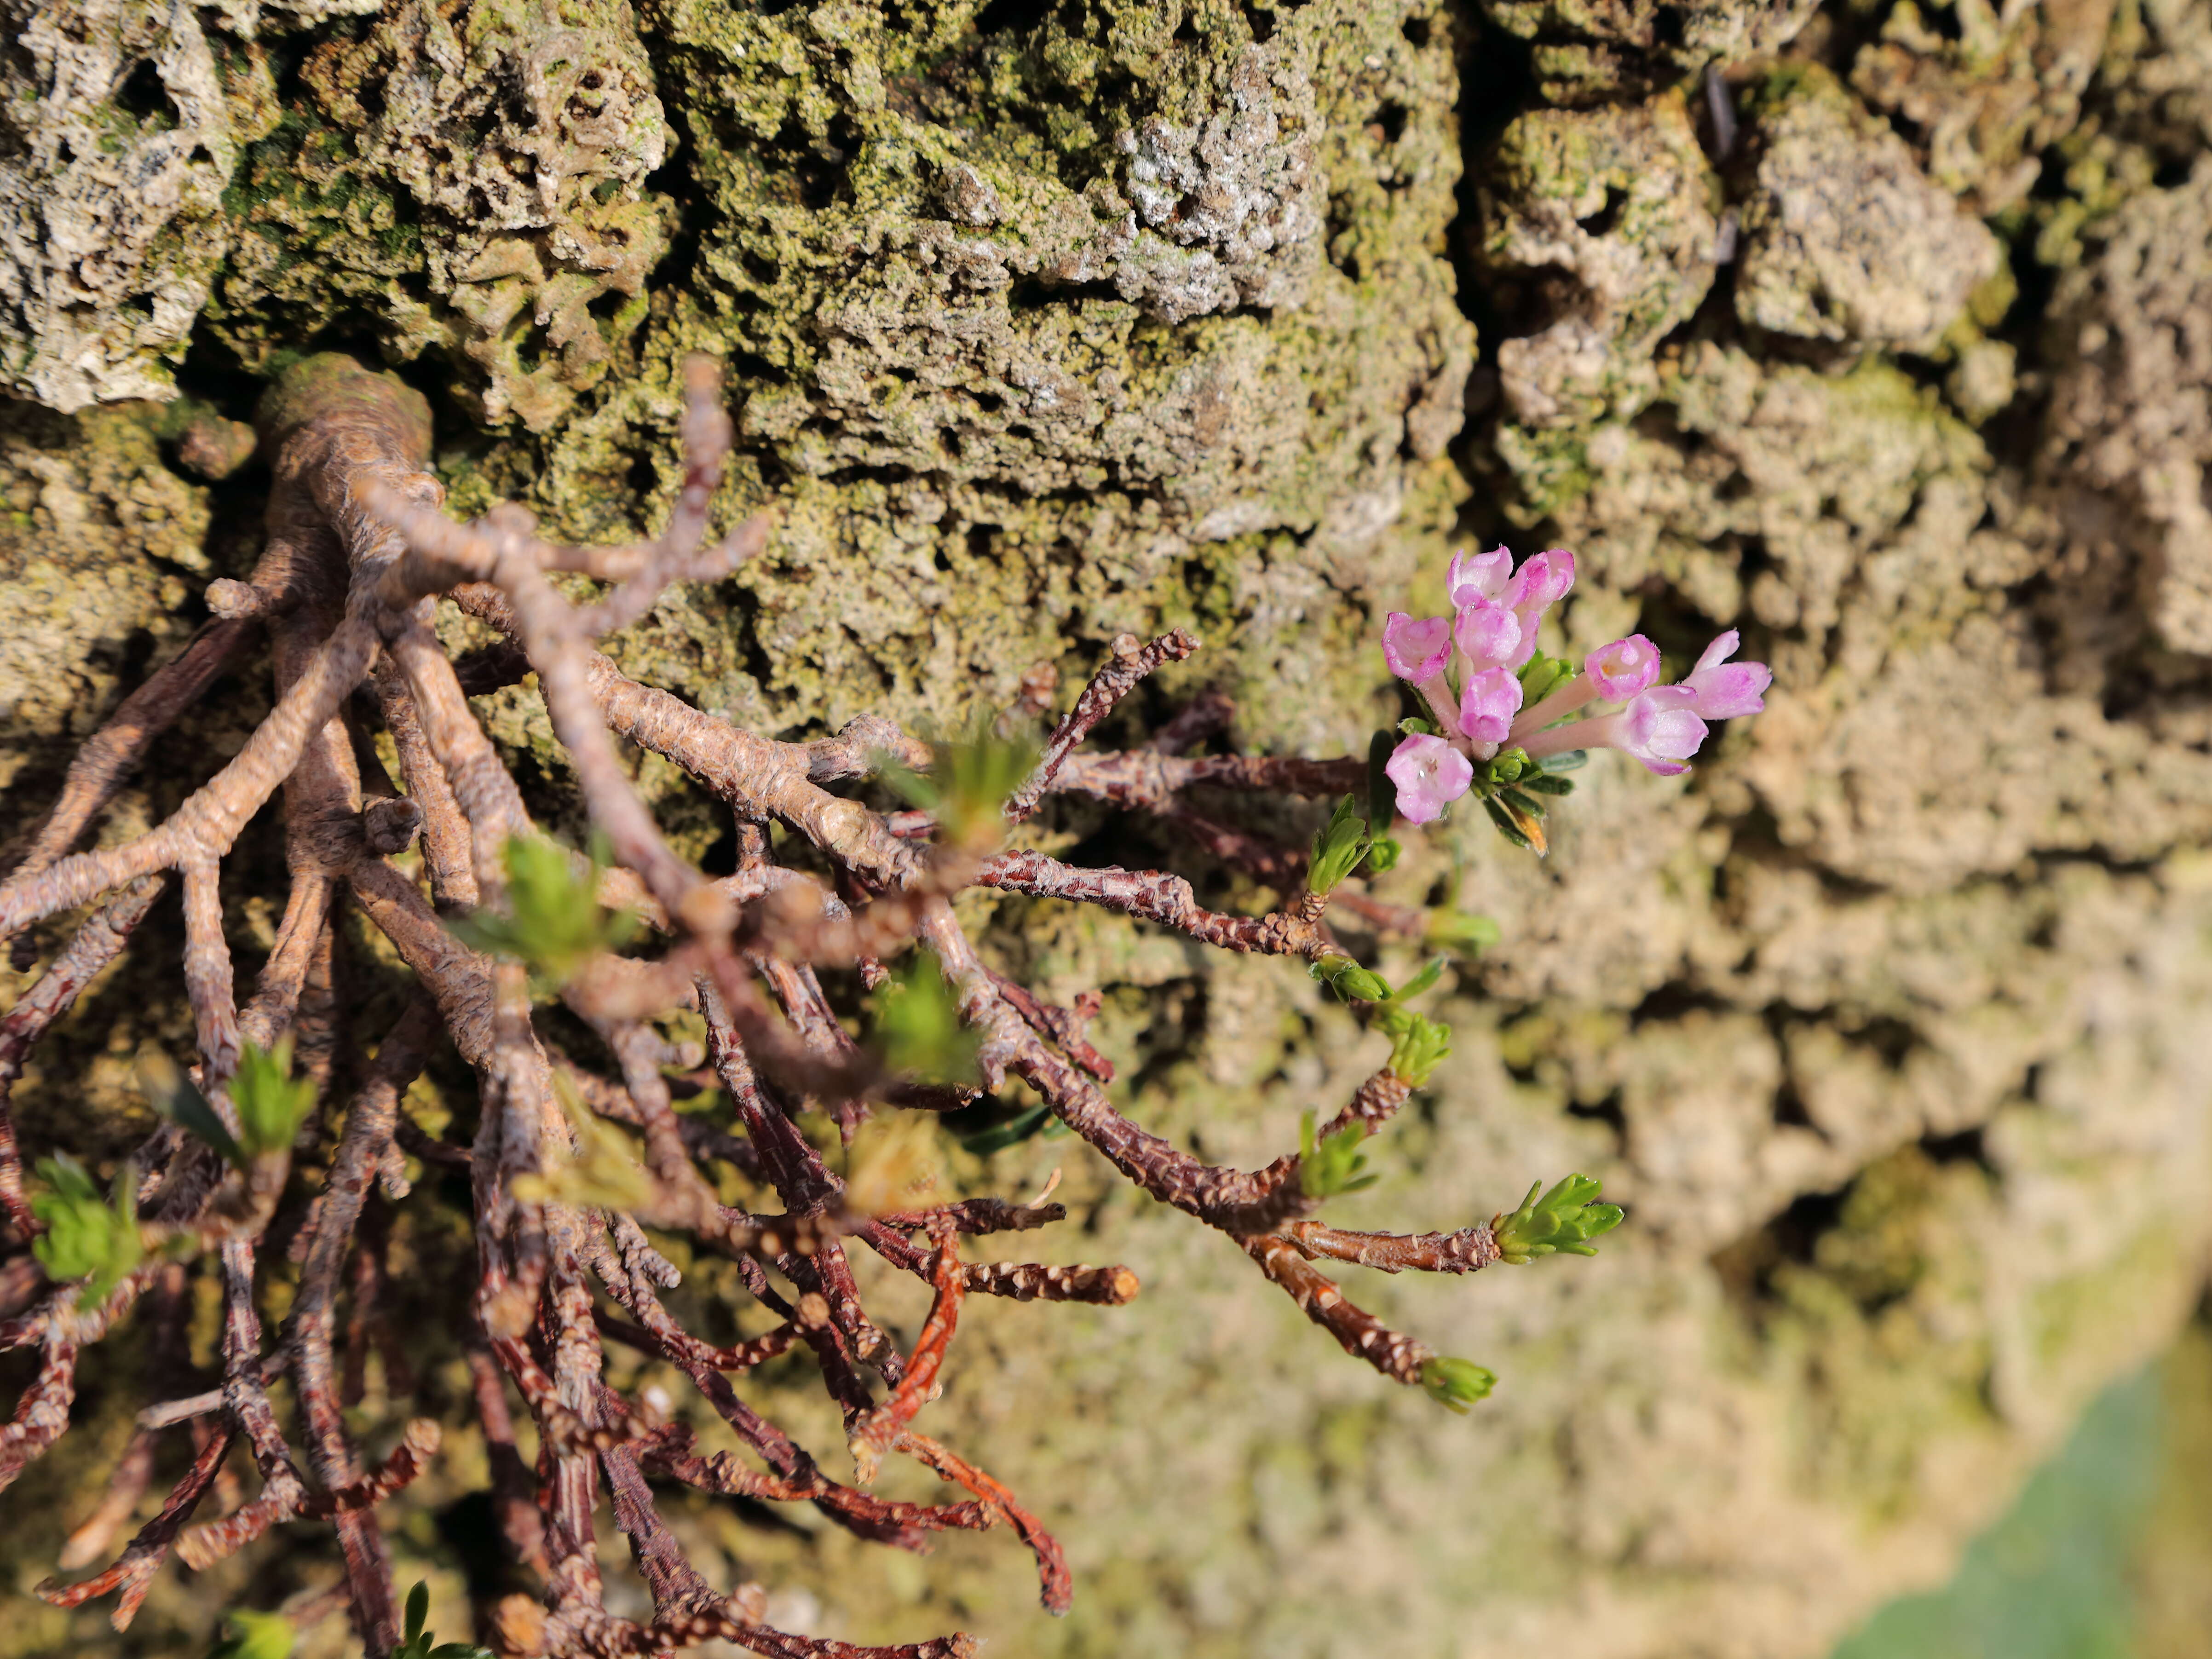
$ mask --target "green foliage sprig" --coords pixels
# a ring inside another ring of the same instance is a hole
[[[1308,890],[1316,894],[1329,894],[1365,861],[1374,843],[1373,834],[1357,799],[1348,795],[1340,801],[1328,821],[1316,836],[1307,882]]]
[[[985,712],[961,738],[933,740],[933,768],[927,775],[914,770],[885,751],[873,757],[877,771],[913,807],[932,813],[951,842],[971,851],[987,851],[1004,838],[1004,804],[1034,770],[1041,754],[1040,745],[1027,737],[1002,737],[996,732],[993,715]]]
[[[872,1031],[886,1066],[895,1073],[940,1083],[972,1084],[980,1081],[980,1037],[961,1022],[957,1000],[933,957],[921,957],[884,984],[873,998]]]
[[[1597,1178],[1570,1174],[1538,1197],[1543,1183],[1534,1183],[1518,1209],[1492,1224],[1503,1261],[1514,1265],[1527,1265],[1537,1257],[1558,1253],[1591,1256],[1597,1253],[1588,1241],[1619,1225],[1625,1212],[1616,1205],[1594,1202],[1601,1187]]]
[[[104,1198],[82,1165],[64,1152],[40,1160],[38,1172],[53,1189],[32,1199],[32,1213],[47,1230],[33,1243],[33,1255],[49,1277],[59,1284],[83,1279],[81,1305],[95,1307],[142,1260],[144,1253],[136,1217],[137,1167],[126,1160],[116,1176],[110,1197]]]
[[[507,880],[508,914],[483,909],[448,921],[448,927],[462,942],[480,951],[518,958],[541,981],[556,986],[569,980],[595,955],[620,949],[635,934],[638,919],[629,913],[611,911],[597,902],[598,880],[610,861],[604,842],[594,836],[584,872],[580,873],[567,850],[542,835],[510,836],[501,854]]]
[[[451,1643],[434,1645],[430,1634],[424,1628],[428,1604],[428,1584],[418,1582],[409,1593],[404,1611],[404,1639],[392,1650],[391,1659],[493,1659],[489,1651],[471,1643]]]
[[[1316,1200],[1359,1191],[1374,1184],[1379,1176],[1364,1171],[1367,1159],[1358,1149],[1369,1133],[1364,1124],[1356,1121],[1331,1135],[1316,1140],[1316,1115],[1310,1110],[1303,1115],[1300,1132],[1300,1183],[1303,1194]]]

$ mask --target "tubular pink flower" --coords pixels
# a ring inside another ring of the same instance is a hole
[[[1763,709],[1763,694],[1771,684],[1771,671],[1765,663],[1753,662],[1729,663],[1741,641],[1738,630],[1730,629],[1713,640],[1681,684],[1695,694],[1694,710],[1707,720],[1722,720],[1756,714]]]
[[[1384,769],[1397,790],[1397,809],[1412,823],[1425,824],[1436,819],[1449,802],[1468,793],[1474,772],[1469,759],[1441,738],[1417,733],[1403,738]]]
[[[1459,723],[1460,731],[1469,741],[1486,747],[1485,759],[1505,740],[1522,700],[1523,688],[1513,671],[1496,665],[1471,675],[1462,689]]]
[[[1685,763],[1698,751],[1709,730],[1693,709],[1698,693],[1686,684],[1647,689],[1618,712],[1534,733],[1521,743],[1533,760],[1576,749],[1618,748],[1632,756],[1655,774],[1674,776],[1689,769]]]
[[[1573,555],[1565,550],[1549,550],[1528,559],[1514,574],[1499,602],[1513,611],[1522,626],[1522,641],[1515,655],[1505,665],[1518,669],[1534,655],[1538,627],[1544,612],[1573,586],[1575,567]]]
[[[1661,653],[1647,637],[1634,634],[1597,648],[1585,659],[1584,671],[1595,687],[1595,695],[1609,701],[1626,701],[1649,689],[1656,681],[1661,667]]]
[[[1575,579],[1575,562],[1571,551],[1554,549],[1533,556],[1516,571],[1501,601],[1517,611],[1529,611],[1538,614],[1571,591]]]
[[[1391,672],[1400,678],[1419,684],[1444,672],[1452,642],[1452,623],[1444,617],[1416,618],[1405,612],[1388,612],[1382,639],[1383,653]]]
[[[1487,553],[1459,553],[1453,556],[1448,579],[1448,593],[1454,606],[1464,606],[1479,599],[1496,601],[1504,594],[1513,574],[1510,550],[1501,545]]]
[[[1520,620],[1511,611],[1479,597],[1458,608],[1452,635],[1460,652],[1462,680],[1486,668],[1510,665],[1522,642],[1523,629]]]

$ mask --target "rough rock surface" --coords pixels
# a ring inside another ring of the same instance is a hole
[[[1218,683],[1253,747],[1357,745],[1387,716],[1370,618],[1437,592],[1450,523],[1578,550],[1584,576],[1551,650],[1641,629],[1683,656],[1729,625],[1778,671],[1771,706],[1680,781],[1593,765],[1540,866],[1469,823],[1425,837],[1383,891],[1492,914],[1506,938],[1449,999],[1458,1052],[1430,1102],[1376,1148],[1385,1183],[1340,1206],[1344,1222],[1457,1225],[1510,1205],[1534,1176],[1587,1167],[1631,1206],[1599,1260],[1356,1291],[1439,1346],[1497,1367],[1499,1395],[1462,1421],[1343,1361],[1223,1248],[1107,1182],[1064,1141],[1034,1141],[962,1176],[1011,1193],[1063,1164],[1082,1231],[1024,1235],[1060,1259],[1130,1261],[1146,1290],[1117,1311],[971,1305],[938,1425],[1035,1501],[1071,1547],[1077,1611],[1047,1622],[1002,1538],[952,1539],[927,1563],[702,1508],[678,1516],[696,1559],[780,1587],[772,1620],[858,1639],[909,1638],[957,1620],[1020,1655],[1426,1653],[1811,1656],[1895,1590],[1936,1579],[2098,1386],[2170,1340],[2212,1259],[2212,646],[2203,536],[2212,4],[2099,6],[1520,5],[1318,0],[1300,7],[642,3],[562,6],[603,74],[592,106],[499,4],[252,14],[285,121],[240,144],[194,343],[225,368],[336,339],[422,365],[458,506],[518,493],[563,534],[618,534],[658,507],[672,460],[671,364],[701,344],[731,362],[743,435],[728,506],[777,505],[776,546],[747,584],[672,598],[623,647],[638,669],[737,716],[798,732],[873,707],[952,720],[1042,658],[1080,673],[1118,630],[1192,622],[1211,643],[1146,709]],[[1,435],[3,673],[14,675],[0,836],[35,814],[75,734],[191,622],[197,584],[248,556],[253,486],[186,483],[146,412],[12,410]],[[1371,1045],[1300,975],[1241,959],[1203,975],[1182,948],[1111,920],[976,896],[1000,959],[1050,992],[1106,987],[1097,1040],[1123,1066],[1127,1109],[1229,1161],[1267,1157],[1372,1063]],[[109,983],[21,1092],[33,1150],[92,1105],[121,1140],[129,1049],[163,1025],[160,971]],[[119,1352],[77,1436],[18,1486],[0,1556],[19,1588],[42,1577],[145,1387]],[[473,1448],[459,1443],[393,1522],[401,1574],[432,1581],[441,1631],[465,1628]],[[202,1642],[227,1598],[264,1607],[330,1565],[274,1548],[189,1585],[165,1577],[128,1647],[167,1653]],[[15,1602],[0,1652],[113,1651],[103,1620]],[[199,718],[179,757],[234,742],[255,706],[241,690]],[[512,693],[496,709],[504,742],[543,744],[542,710]],[[400,1241],[425,1285],[457,1244],[426,1225]],[[714,816],[650,774],[697,847]],[[1723,120],[1676,84],[1717,60]],[[109,15],[88,1],[41,9],[82,34]],[[73,338],[109,335],[106,298],[79,303]],[[187,368],[188,390],[221,400],[253,387]],[[464,1386],[426,1335],[426,1389]],[[1468,190],[1450,111],[1464,70]],[[191,26],[246,41],[240,6]],[[154,363],[182,334],[100,362]]]

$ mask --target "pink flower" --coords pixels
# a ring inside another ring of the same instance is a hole
[[[1626,701],[1649,689],[1657,678],[1661,665],[1661,653],[1646,636],[1633,635],[1599,647],[1586,658],[1583,670],[1593,684],[1596,696],[1610,701]]]
[[[1534,732],[1521,743],[1533,760],[1570,750],[1608,747],[1624,750],[1656,774],[1674,776],[1688,769],[1686,762],[1698,751],[1709,729],[1693,708],[1698,696],[1689,685],[1653,687],[1638,695],[1620,711]]]
[[[1722,720],[1756,714],[1763,709],[1763,694],[1771,684],[1772,672],[1765,664],[1755,662],[1729,663],[1741,641],[1737,630],[1730,629],[1712,641],[1681,684],[1695,694],[1693,707],[1698,714],[1709,720]]]
[[[1709,728],[1693,710],[1698,694],[1685,685],[1654,688],[1639,695],[1620,713],[1589,724],[1594,726],[1619,722],[1609,743],[1638,759],[1649,770],[1662,775],[1675,775],[1689,769],[1685,763],[1698,750]]]
[[[1411,823],[1422,825],[1436,819],[1448,804],[1467,793],[1474,774],[1470,760],[1441,738],[1417,733],[1403,738],[1384,769],[1397,790],[1397,810]]]
[[[1575,573],[1573,554],[1564,550],[1550,550],[1533,556],[1522,564],[1509,583],[1499,602],[1512,611],[1522,626],[1522,643],[1505,665],[1519,669],[1534,655],[1538,625],[1545,611],[1572,587]]]
[[[1419,684],[1443,672],[1449,659],[1452,631],[1450,622],[1443,617],[1416,618],[1404,612],[1389,612],[1382,641],[1387,664],[1394,676]]]
[[[1448,579],[1448,592],[1454,606],[1465,606],[1477,599],[1498,600],[1504,592],[1513,574],[1510,550],[1502,545],[1487,553],[1457,553],[1452,559]]]
[[[1459,608],[1453,629],[1454,639],[1464,658],[1462,665],[1463,678],[1486,668],[1510,664],[1522,642],[1523,625],[1513,612],[1478,596]]]
[[[1490,754],[1505,739],[1522,701],[1523,690],[1516,674],[1504,666],[1492,666],[1471,675],[1462,690],[1459,724],[1462,735],[1475,744],[1487,745]]]
[[[1571,590],[1575,578],[1575,561],[1571,550],[1550,550],[1532,556],[1516,571],[1506,589],[1503,602],[1513,610],[1540,614]]]

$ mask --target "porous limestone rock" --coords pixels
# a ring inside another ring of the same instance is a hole
[[[1747,324],[1806,338],[1926,353],[1963,313],[1975,290],[1998,273],[2002,256],[1994,234],[1923,173],[1903,139],[1850,98],[1824,70],[1810,68],[1777,74],[1752,100],[1751,179],[1741,209],[1741,244],[1735,292],[1736,312]]]
[[[7,390],[67,412],[101,401],[170,396],[173,372],[230,242],[222,197],[246,145],[276,122],[275,88],[258,45],[210,32],[194,7],[152,0],[90,0],[64,4],[13,0],[0,13],[12,49],[0,58],[0,356]]]
[[[1538,91],[1548,101],[1569,106],[1620,100],[1675,82],[1714,61],[1753,58],[1778,50],[1793,39],[1816,11],[1819,0],[1480,0],[1480,13],[1506,32],[1528,41]]]
[[[1535,428],[1582,426],[1603,415],[1632,416],[1656,386],[1650,358],[1658,339],[1692,314],[1711,285],[1721,250],[1720,181],[1705,158],[1682,97],[1671,90],[1644,104],[1529,112],[1509,125],[1480,169],[1480,256],[1484,270],[1536,325],[1498,345],[1498,372],[1506,407],[1516,421]]]

